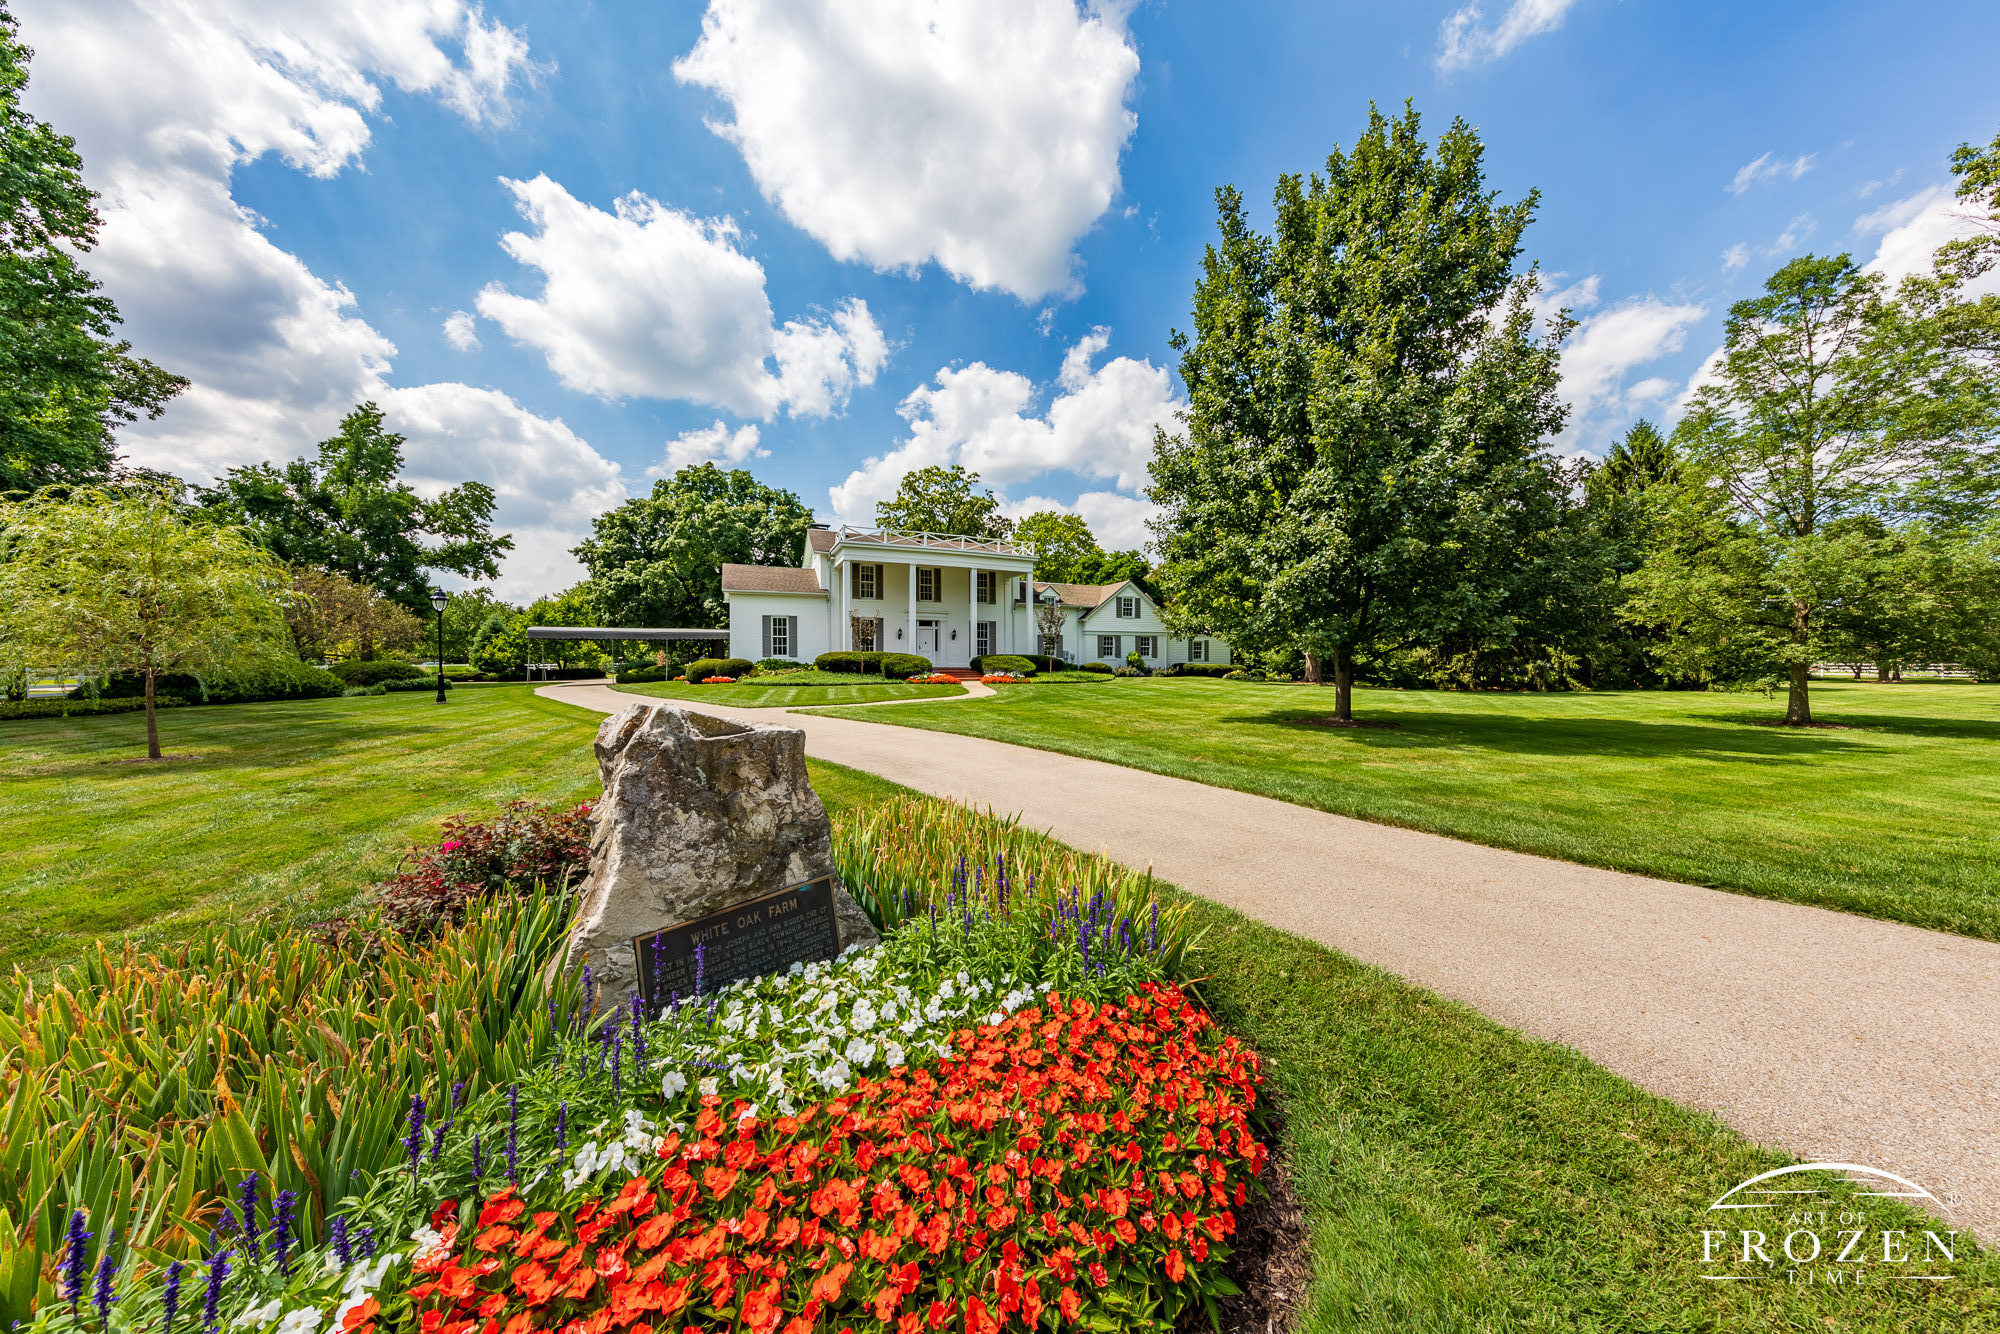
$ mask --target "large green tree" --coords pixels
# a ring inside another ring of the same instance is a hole
[[[290,595],[291,572],[235,528],[186,518],[168,492],[81,488],[65,496],[47,490],[21,502],[0,503],[0,666],[12,673],[31,667],[68,668],[99,679],[126,670],[143,676],[148,759],[161,759],[155,704],[157,680],[167,674],[206,675],[250,668],[292,653],[281,606]]]
[[[1862,597],[1879,554],[1868,533],[1844,521],[1931,504],[1956,512],[1966,493],[1964,485],[1935,485],[1943,479],[1973,479],[1985,465],[2000,417],[1992,375],[1940,336],[1937,322],[1886,295],[1883,278],[1861,271],[1848,256],[1806,256],[1788,263],[1767,281],[1762,295],[1732,305],[1720,360],[1675,432],[1682,463],[1676,486],[1658,491],[1664,505],[1654,548],[1627,584],[1635,591],[1625,614],[1672,627],[1675,656],[1685,668],[1714,674],[1720,664],[1759,661],[1788,678],[1786,724],[1811,725],[1810,673],[1813,662],[1836,654],[1841,610]]]
[[[1190,400],[1180,436],[1158,435],[1151,493],[1163,510],[1155,525],[1169,624],[1179,632],[1212,631],[1251,651],[1302,650],[1313,680],[1331,665],[1337,721],[1349,722],[1356,651],[1381,643],[1434,643],[1505,613],[1506,555],[1518,547],[1519,497],[1547,485],[1539,443],[1565,420],[1556,392],[1562,319],[1539,334],[1529,302],[1535,279],[1516,267],[1536,196],[1505,205],[1486,187],[1479,136],[1459,120],[1431,148],[1412,109],[1392,121],[1376,110],[1351,152],[1333,151],[1321,176],[1279,178],[1273,235],[1256,233],[1233,186],[1217,191],[1221,239],[1207,249],[1194,295],[1194,336],[1174,335]]]
[[[422,618],[430,615],[428,594],[433,570],[475,578],[497,578],[499,557],[514,546],[510,536],[490,530],[496,496],[483,482],[467,481],[427,501],[402,479],[404,436],[384,429],[384,413],[370,401],[343,417],[338,433],[318,445],[317,457],[296,459],[281,467],[262,463],[233,469],[213,487],[197,490],[201,505],[248,530],[260,544],[290,563],[326,569],[372,587]]]
[[[718,568],[724,563],[797,566],[813,514],[792,492],[760,484],[747,470],[724,471],[711,462],[679,469],[672,477],[658,481],[649,495],[633,499],[593,520],[592,536],[573,550],[590,573],[591,596],[612,626],[718,628],[727,624]]]
[[[1104,551],[1083,517],[1067,512],[1048,510],[1028,514],[1016,522],[1010,540],[1029,548],[1035,558],[1033,577],[1038,580],[1082,584],[1107,584],[1130,580],[1157,596],[1150,577],[1152,567],[1142,551]]]
[[[1000,500],[991,490],[980,486],[980,475],[956,464],[949,466],[929,466],[913,470],[902,478],[895,498],[876,504],[876,522],[884,527],[911,531],[986,538],[1005,538],[1012,532],[1012,522],[999,513]]]
[[[16,38],[16,21],[0,5],[0,493],[104,478],[114,466],[113,431],[143,416],[155,418],[189,382],[131,354],[131,343],[116,337],[119,312],[78,261],[95,245],[100,221],[72,139],[26,113],[20,105],[32,52]]]

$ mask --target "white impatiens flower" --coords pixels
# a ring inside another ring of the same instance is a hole
[[[849,1025],[855,1033],[866,1033],[874,1027],[877,1017],[874,1009],[865,997],[856,1002],[850,1014]]]
[[[265,1325],[277,1319],[282,1309],[282,1300],[274,1299],[265,1305],[251,1308],[238,1315],[231,1323],[232,1327]]]
[[[893,1070],[907,1065],[903,1048],[891,1042],[884,1049],[883,1058],[886,1065]]]
[[[323,1318],[321,1312],[314,1308],[306,1307],[287,1312],[279,1322],[276,1334],[311,1334],[318,1326]]]
[[[716,1077],[708,1077],[699,1081],[698,1090],[702,1097],[716,1096],[718,1092],[719,1082]]]
[[[856,1037],[848,1043],[844,1054],[847,1063],[854,1067],[865,1067],[871,1064],[876,1050],[876,1043],[860,1037]]]
[[[679,1097],[688,1087],[687,1077],[679,1071],[670,1071],[662,1078],[661,1091],[663,1099],[671,1101]]]

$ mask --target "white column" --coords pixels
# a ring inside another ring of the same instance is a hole
[[[836,621],[830,628],[829,645],[830,650],[838,651],[850,648],[847,628],[850,624],[849,589],[849,578],[845,559],[832,561],[833,577],[838,587],[831,591],[830,605]]]
[[[916,616],[918,581],[916,564],[912,561],[906,567],[908,571],[908,599],[906,609],[906,635],[904,652],[916,653]]]

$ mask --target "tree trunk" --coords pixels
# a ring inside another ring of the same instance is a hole
[[[1334,646],[1335,720],[1342,722],[1352,722],[1351,701],[1353,677],[1353,664],[1350,644],[1341,643]]]
[[[1784,720],[1787,725],[1806,725],[1811,723],[1809,696],[1809,664],[1794,662],[1789,667],[1789,687],[1787,712]]]
[[[1792,638],[1799,655],[1789,666],[1789,686],[1787,712],[1784,721],[1787,725],[1808,725],[1811,721],[1809,694],[1810,663],[1803,658],[1803,650],[1807,643],[1807,621],[1808,609],[1805,603],[1794,603]]]
[[[1319,656],[1311,652],[1305,652],[1304,681],[1309,684],[1319,685],[1324,684],[1324,669],[1322,661]]]
[[[147,737],[148,760],[158,760],[162,758],[158,734],[156,712],[156,671],[148,667],[145,672],[144,691]]]
[[[1886,661],[1878,659],[1876,666],[1877,682],[1885,683],[1890,680],[1890,669]],[[1859,674],[1857,670],[1857,679]]]

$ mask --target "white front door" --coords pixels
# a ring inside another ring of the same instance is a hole
[[[916,653],[935,658],[941,653],[940,638],[940,622],[936,620],[919,620],[917,624],[916,639]]]

